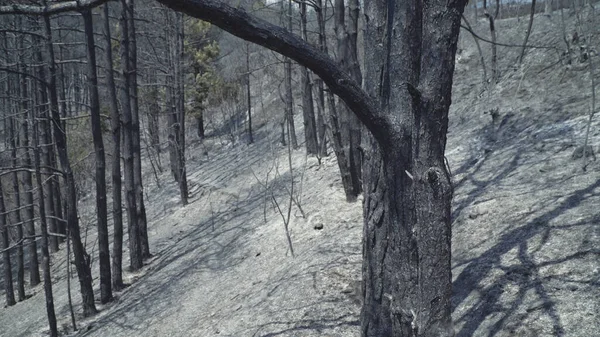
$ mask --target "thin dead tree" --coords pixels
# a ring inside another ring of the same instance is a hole
[[[4,286],[6,306],[11,306],[16,304],[14,293],[11,256],[9,241],[9,231],[6,214],[6,209],[4,199],[4,193],[1,179],[0,181],[0,250],[2,253],[2,259],[4,274],[4,281],[3,279]]]
[[[53,126],[54,135],[59,159],[66,183],[67,191],[66,199],[68,212],[67,217],[67,223],[71,237],[73,248],[74,259],[79,281],[83,304],[83,313],[86,317],[94,314],[97,312],[94,300],[91,272],[89,262],[90,259],[81,240],[80,229],[79,224],[77,192],[74,175],[68,155],[66,131],[62,126],[59,108],[57,89],[57,73],[50,20],[49,14],[43,14],[43,20],[47,58],[46,62],[49,72],[49,80],[47,83],[50,99],[51,122]]]
[[[497,53],[496,34],[494,18],[490,14],[486,12],[485,14],[489,21],[489,25],[490,29],[492,43],[491,44],[492,53],[491,68],[492,74],[491,79],[493,84],[498,83],[499,75],[498,77],[497,57]]]
[[[534,18],[535,12],[536,0],[531,0],[531,5],[530,16],[528,26],[524,40],[522,48],[519,59],[519,64],[522,64],[524,58],[526,53],[527,45],[532,29]]]
[[[122,192],[121,167],[121,117],[118,109],[118,105],[115,81],[113,71],[113,61],[110,24],[109,8],[108,4],[105,4],[102,12],[103,26],[104,31],[107,87],[109,96],[109,103],[111,114],[111,129],[113,145],[111,173],[112,183],[112,199],[113,233],[112,268],[111,274],[113,290],[118,291],[124,287],[122,276],[123,233]]]
[[[34,125],[33,132],[33,146],[35,173],[37,185],[38,199],[38,209],[40,217],[42,263],[42,267],[44,283],[44,288],[47,316],[49,322],[50,334],[51,337],[57,337],[58,333],[56,316],[55,312],[50,267],[49,242],[48,237],[48,227],[46,215],[46,204],[44,194],[43,174],[40,167],[41,157],[40,153],[41,151],[38,136],[39,131],[38,124],[33,113],[31,113],[31,119]]]
[[[89,83],[90,95],[91,126],[95,157],[95,176],[96,198],[96,209],[98,234],[98,247],[99,257],[100,279],[101,303],[104,304],[112,300],[112,283],[110,264],[111,265],[109,244],[108,221],[105,169],[106,168],[104,143],[102,133],[102,123],[100,115],[100,102],[98,88],[97,70],[93,21],[91,10],[83,10],[81,13],[83,18],[87,52],[87,63],[88,71],[87,78]]]

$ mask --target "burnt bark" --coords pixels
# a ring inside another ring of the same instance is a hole
[[[489,21],[489,25],[491,34],[491,38],[492,42],[491,46],[492,50],[492,59],[491,63],[492,71],[492,77],[491,79],[493,84],[496,84],[498,81],[497,58],[496,34],[495,27],[495,23],[494,18],[489,14],[487,13],[485,14]]]
[[[46,215],[46,199],[44,195],[44,188],[42,174],[40,167],[40,153],[41,151],[38,136],[39,130],[38,125],[35,121],[34,115],[32,113],[32,121],[34,124],[33,136],[34,150],[34,162],[36,177],[38,196],[38,207],[40,218],[41,246],[42,256],[42,264],[46,310],[49,323],[50,337],[58,337],[57,322],[55,312],[52,287],[52,281],[50,271],[49,240],[48,239],[48,227]],[[45,115],[45,111],[41,114]]]
[[[140,131],[137,75],[138,71],[137,64],[137,43],[135,27],[135,17],[134,0],[126,0],[126,10],[129,39],[129,60],[130,70],[128,74],[130,78],[129,84],[131,108],[131,126],[133,151],[134,181],[136,204],[136,212],[138,232],[142,259],[151,257],[147,229],[147,222],[144,199],[142,174],[141,163],[141,144]]]
[[[87,64],[88,72],[87,76],[90,92],[91,129],[95,155],[95,177],[97,226],[98,230],[98,245],[99,259],[101,302],[104,304],[112,300],[112,283],[110,264],[109,236],[108,229],[108,219],[105,169],[106,169],[104,144],[102,133],[102,122],[100,118],[100,105],[98,88],[97,71],[93,22],[92,14],[90,10],[81,11],[83,19],[87,51]]]
[[[0,251],[2,251],[2,258],[4,274],[4,278],[3,283],[4,283],[5,299],[6,306],[11,306],[16,304],[14,293],[11,257],[11,253],[9,247],[9,232],[6,214],[6,209],[4,199],[4,193],[2,183],[0,180]]]
[[[109,16],[109,9],[107,4],[105,4],[102,12],[105,46],[106,72],[107,83],[111,120],[111,130],[113,145],[113,158],[111,166],[112,196],[113,232],[112,273],[111,272],[113,290],[118,291],[124,287],[122,276],[123,233],[122,195],[121,164],[121,117],[118,108],[117,96],[113,71],[113,58],[111,44],[111,34]]]
[[[58,155],[66,184],[67,190],[66,202],[67,204],[67,223],[73,245],[73,253],[81,291],[83,306],[83,315],[87,317],[97,312],[94,301],[91,273],[89,263],[89,257],[81,240],[77,207],[77,193],[74,176],[68,156],[66,136],[65,129],[61,127],[58,99],[56,88],[56,68],[52,35],[50,24],[50,18],[46,15],[44,18],[44,29],[46,37],[47,61],[49,72],[49,78],[48,85],[50,96],[50,102],[51,120],[54,130],[54,134],[56,142]]]
[[[343,157],[338,156],[338,161],[345,160],[346,162],[339,165],[342,172],[342,181],[348,202],[349,201],[355,200],[362,191],[362,174],[360,154],[361,131],[360,127],[360,123],[356,117],[348,108],[344,102],[340,102],[336,107],[337,114],[331,111],[332,116],[336,121],[330,124],[335,137],[337,137],[338,146],[341,147],[336,150],[336,154],[343,151]],[[346,15],[344,0],[335,0],[335,30],[337,38],[337,61],[342,69],[349,73],[358,84],[362,81],[362,77],[357,56],[357,49],[358,6],[358,2],[354,0],[350,14],[351,21],[347,27],[345,20]]]
[[[45,167],[52,167],[52,159],[55,155],[53,149],[52,133],[49,122],[50,118],[49,113],[48,98],[50,89],[40,83],[36,85],[38,93],[37,97],[38,101],[37,105],[39,112],[39,119],[37,122],[37,128],[39,135],[45,146],[40,146],[39,151],[41,151],[41,164]],[[54,211],[54,189],[52,185],[53,178],[49,176],[47,182],[39,187],[45,189],[44,194],[45,198],[44,202],[46,211],[45,214],[49,216],[45,220],[47,224],[49,231],[53,233],[57,233],[56,218]],[[59,242],[56,236],[49,237],[49,246],[51,251],[55,252],[59,250]],[[37,74],[40,79],[46,78],[45,68],[41,67],[37,67]],[[38,48],[35,52],[38,62],[43,63],[44,61],[41,49]],[[42,39],[36,38],[36,45],[42,45]]]
[[[252,110],[250,78],[251,78],[250,61],[250,50],[249,43],[246,43],[246,74],[247,102],[248,124],[248,144],[252,144],[254,141],[252,129],[252,115],[251,110]]]
[[[33,182],[32,175],[30,171],[23,171],[23,177],[24,199],[25,207],[24,211],[25,231],[27,236],[30,237],[27,241],[27,251],[29,258],[29,282],[32,287],[40,283],[39,262],[36,241],[32,238],[35,237],[34,214]],[[21,149],[20,157],[23,158],[23,165],[27,167],[33,167],[29,148],[30,144],[29,138],[30,130],[30,126],[28,118],[24,113],[30,109],[30,92],[27,78],[24,76],[20,76],[20,86],[21,108],[23,112],[20,136],[21,142]],[[27,74],[27,69],[24,62],[19,62],[19,71],[23,74]],[[23,38],[19,42],[19,47],[24,48]]]
[[[179,176],[179,187],[181,200],[183,205],[188,205],[188,190],[186,166],[185,147],[185,100],[184,77],[183,63],[184,61],[184,30],[183,13],[177,13],[177,35],[176,46],[178,55],[176,65],[176,89],[178,129],[177,148]]]
[[[123,113],[123,142],[124,170],[125,193],[127,212],[129,244],[130,266],[131,270],[139,270],[143,264],[142,250],[140,237],[139,222],[137,213],[136,186],[134,179],[134,136],[132,120],[132,99],[130,98],[132,82],[130,74],[132,71],[130,47],[130,40],[129,27],[128,5],[126,0],[121,0],[122,7],[120,20],[121,34],[121,60],[122,74],[124,83],[121,89],[121,105]]]
[[[285,87],[285,116],[288,126],[287,130],[288,130],[291,145],[294,149],[298,149],[298,144],[295,129],[294,114],[293,103],[292,80],[292,63],[290,58],[285,58],[284,63],[284,71],[285,77],[284,81]],[[287,12],[286,16],[287,18],[286,23],[287,23],[286,27],[288,32],[292,33],[292,0],[288,0]]]
[[[316,123],[317,123],[317,132],[319,148],[319,158],[327,156],[327,125],[325,115],[325,96],[323,80],[318,76],[315,80],[316,90],[317,88],[316,95],[317,109],[318,111]],[[327,52],[324,11],[322,0],[316,0],[315,10],[317,18],[317,22],[319,29],[318,37],[319,43],[319,50],[326,54]]]
[[[302,106],[304,126],[305,141],[307,153],[310,155],[314,155],[318,154],[318,149],[319,149],[317,137],[317,130],[313,100],[311,80],[309,70],[305,67],[301,67],[302,85]],[[301,34],[304,41],[308,41],[307,22],[307,6],[305,2],[300,3],[301,13]]]
[[[160,155],[161,151],[160,145],[159,122],[160,109],[159,100],[159,92],[157,86],[152,86],[149,93],[150,99],[147,116],[148,118],[148,130],[150,141],[150,146],[153,148],[157,155]],[[156,81],[156,73],[152,77],[153,80]]]
[[[24,275],[24,270],[25,266],[24,262],[23,237],[23,227],[22,223],[23,219],[22,213],[25,211],[21,208],[21,196],[20,175],[16,168],[22,164],[19,155],[20,138],[17,131],[18,119],[17,120],[19,106],[13,103],[14,116],[8,119],[9,123],[10,150],[11,154],[11,161],[14,171],[12,174],[12,188],[14,197],[15,219],[17,223],[16,230],[16,234],[17,248],[16,246],[17,272],[16,280],[17,286],[17,298],[19,302],[25,300]],[[13,90],[12,84],[15,79],[19,82],[17,76],[7,78],[6,85],[6,96],[9,98]],[[8,51],[8,40],[5,35],[5,47]],[[17,82],[16,89],[18,98],[20,89]]]
[[[388,11],[386,1],[366,0],[365,11],[370,21],[366,28],[365,40],[367,76],[365,85],[380,101],[380,108],[394,118],[391,126],[395,131],[389,134],[388,142],[377,141],[365,166],[368,176],[365,183],[363,261],[364,303],[361,315],[362,336],[454,336],[451,319],[451,268],[450,259],[451,229],[450,208],[452,188],[444,157],[452,83],[460,19],[466,1],[433,1],[422,7],[420,1],[408,1],[398,5],[393,12]],[[394,39],[384,33],[383,26],[399,33]]]

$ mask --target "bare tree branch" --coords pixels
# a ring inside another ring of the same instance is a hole
[[[168,7],[196,18],[209,22],[234,35],[272,50],[292,59],[300,64],[305,66],[323,79],[334,93],[344,101],[373,134],[377,138],[382,138],[391,132],[391,123],[387,120],[388,116],[378,108],[378,103],[364,91],[361,89],[360,85],[345,72],[327,55],[295,35],[278,26],[252,16],[242,9],[234,8],[218,0],[179,0],[175,1],[157,0]]]

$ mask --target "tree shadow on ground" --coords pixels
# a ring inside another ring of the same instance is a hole
[[[589,197],[600,195],[593,191],[600,186],[600,178],[597,181],[587,187],[574,192],[569,197],[554,208],[542,214],[531,220],[524,225],[501,235],[497,244],[478,257],[467,261],[455,266],[467,265],[453,283],[454,294],[453,299],[453,308],[458,307],[473,291],[478,291],[484,294],[457,322],[464,322],[463,328],[456,335],[464,337],[473,336],[481,324],[491,315],[501,315],[487,335],[494,336],[501,330],[509,317],[516,316],[521,322],[527,318],[528,314],[518,314],[517,310],[523,303],[526,292],[533,290],[542,303],[536,309],[541,311],[550,318],[552,325],[552,333],[556,336],[563,336],[565,332],[563,324],[556,310],[556,304],[552,299],[545,287],[545,281],[539,276],[539,269],[550,264],[557,264],[581,258],[591,254],[600,256],[600,249],[590,249],[577,252],[561,259],[539,263],[535,262],[528,246],[528,241],[536,236],[541,235],[542,240],[539,246],[545,245],[553,229],[549,222],[568,210],[576,207]],[[506,285],[515,282],[519,285],[518,293],[515,298],[508,306],[500,304],[500,297],[503,293]],[[514,248],[518,249],[518,265],[509,267],[503,267],[501,262],[502,256]],[[505,274],[486,287],[481,287],[482,282],[493,269],[501,269]],[[590,221],[598,221],[597,217]],[[588,281],[591,285],[593,280]]]
[[[455,313],[460,306],[460,316],[453,317],[458,327],[456,337],[516,335],[527,329],[534,317],[542,316],[548,324],[543,332],[532,329],[532,336],[548,335],[563,336],[568,332],[565,326],[565,317],[561,317],[556,292],[556,285],[562,276],[548,275],[547,267],[562,265],[565,269],[600,255],[600,249],[586,241],[565,243],[564,247],[552,247],[560,250],[568,247],[570,254],[554,253],[550,256],[537,254],[548,244],[551,237],[559,237],[559,231],[574,230],[585,233],[590,237],[598,237],[598,233],[587,233],[600,219],[598,215],[562,224],[552,224],[562,215],[579,207],[588,199],[599,197],[600,179],[591,182],[586,186],[566,195],[556,186],[563,186],[572,176],[550,177],[539,183],[523,180],[528,176],[512,177],[527,171],[534,178],[542,165],[556,160],[556,153],[569,147],[569,136],[574,131],[571,126],[549,121],[528,121],[524,123],[519,118],[512,118],[500,128],[499,138],[492,144],[488,144],[489,151],[484,154],[473,152],[453,173],[461,178],[455,181],[455,188],[468,189],[453,206],[453,227],[465,225],[458,219],[466,208],[500,197],[507,198],[521,197],[538,198],[534,209],[547,211],[541,213],[530,209],[517,216],[506,216],[513,225],[502,231],[495,237],[482,238],[482,243],[470,245],[471,249],[478,249],[491,239],[496,244],[474,258],[453,263],[453,269],[461,270],[453,283],[453,309]],[[575,281],[587,287],[598,287],[600,277],[589,274]],[[484,139],[491,131],[487,125],[475,136]],[[506,254],[517,254],[507,267]],[[538,154],[533,155],[531,151],[542,151],[548,153],[544,158]],[[563,285],[576,280],[562,280]],[[527,299],[535,295],[536,302]]]

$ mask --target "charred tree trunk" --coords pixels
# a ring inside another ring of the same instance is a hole
[[[2,183],[0,180],[0,251],[2,251],[2,258],[4,274],[4,279],[3,281],[4,285],[6,306],[11,306],[16,304],[14,293],[13,282],[12,268],[9,245],[9,232],[6,214],[6,209],[4,199],[4,193]]]
[[[61,127],[58,99],[56,88],[56,68],[50,23],[50,18],[46,15],[44,18],[44,23],[49,70],[50,76],[48,84],[50,95],[50,104],[51,116],[60,164],[65,178],[67,189],[67,222],[73,245],[73,252],[75,260],[75,264],[79,280],[83,304],[83,314],[87,317],[97,312],[94,301],[91,272],[89,263],[90,259],[81,240],[77,207],[77,193],[74,176],[68,156],[66,136],[65,129]]]
[[[178,13],[177,16],[177,43],[176,43],[178,55],[176,65],[176,81],[177,85],[176,89],[177,109],[178,129],[179,133],[177,139],[177,148],[179,176],[179,182],[180,195],[183,206],[188,204],[188,191],[186,167],[185,146],[185,99],[184,76],[183,66],[184,56],[184,30],[183,13]]]
[[[90,92],[91,114],[91,127],[94,146],[95,159],[96,211],[97,217],[100,281],[101,303],[105,304],[112,299],[112,283],[110,264],[109,236],[108,229],[108,218],[106,188],[105,167],[105,152],[102,131],[102,122],[100,118],[100,105],[98,87],[93,21],[91,10],[83,10],[82,14],[86,39],[87,55],[88,79]]]
[[[205,138],[204,116],[204,111],[200,107],[199,114],[195,117],[196,119],[196,129],[198,138],[202,140],[203,139]]]
[[[339,147],[335,154],[343,152],[343,158],[338,156],[338,161],[344,160],[347,162],[339,164],[347,200],[351,201],[355,200],[362,190],[361,182],[362,176],[361,162],[359,153],[360,149],[361,131],[359,122],[343,102],[336,106],[337,115],[331,112],[332,123],[330,125]],[[335,28],[337,39],[337,60],[341,68],[348,72],[359,84],[362,80],[362,77],[357,57],[356,49],[352,52],[351,47],[356,48],[357,28],[358,22],[358,4],[355,0],[353,9],[350,16],[352,20],[348,28],[345,23],[345,5],[343,0],[335,0]],[[352,43],[349,39],[353,39]]]
[[[492,70],[492,83],[494,84],[498,83],[499,75],[498,77],[497,62],[497,53],[496,38],[495,23],[493,17],[489,14],[487,13],[485,14],[489,21],[492,42],[491,46],[492,50],[492,60],[491,64]]]
[[[323,80],[318,77],[315,80],[317,91],[317,106],[318,110],[317,119],[317,132],[319,148],[319,159],[328,155],[327,148],[327,125],[325,115],[325,96]],[[322,0],[316,0],[316,4],[315,10],[317,17],[317,21],[319,29],[319,48],[322,52],[327,53],[325,26],[325,9]]]
[[[419,1],[398,3],[393,12],[386,11],[386,0],[366,0],[365,5],[366,16],[372,18],[366,28],[365,40],[367,75],[365,86],[372,95],[379,98],[380,109],[390,116],[390,133],[381,139],[377,129],[370,132],[378,137],[365,168],[368,172],[365,182],[363,261],[364,304],[361,315],[363,336],[454,336],[451,320],[451,208],[452,188],[450,178],[444,159],[453,74],[461,14],[466,1],[434,1],[422,8]],[[399,34],[393,40],[381,27],[388,27]]]
[[[496,0],[495,4],[495,8],[494,19],[498,19],[500,12],[500,0]]]
[[[49,241],[48,238],[48,227],[46,215],[46,199],[44,195],[44,190],[42,174],[40,167],[40,147],[38,137],[39,128],[32,113],[32,122],[34,125],[33,135],[34,149],[34,160],[38,193],[41,236],[42,266],[44,282],[44,288],[46,304],[46,310],[49,323],[50,337],[58,337],[57,324],[53,298],[52,281],[50,271]],[[41,116],[45,115],[44,111]]]
[[[363,129],[362,125],[356,116],[349,111],[348,117],[349,129],[349,154],[350,168],[352,171],[354,191],[358,196],[362,191],[362,139]],[[362,83],[362,74],[358,58],[358,23],[360,11],[360,5],[358,0],[349,0],[349,23],[346,27],[347,37],[348,67],[348,71],[357,83]]]
[[[105,47],[107,87],[109,96],[109,101],[111,116],[111,129],[113,145],[113,157],[111,169],[112,189],[112,210],[114,227],[113,232],[112,273],[111,272],[113,290],[118,291],[124,287],[122,276],[123,233],[122,195],[121,164],[121,117],[118,108],[117,96],[113,71],[113,58],[111,46],[111,36],[108,5],[105,4],[102,12],[103,16]]]
[[[126,9],[129,39],[129,58],[130,69],[129,74],[130,80],[129,85],[131,105],[131,123],[133,152],[134,178],[136,205],[137,226],[140,238],[141,253],[143,259],[151,257],[147,229],[147,222],[144,199],[142,174],[141,165],[141,148],[138,95],[137,72],[137,49],[135,27],[134,0],[126,0]]]
[[[60,221],[57,221],[57,230],[59,234],[67,235],[67,224],[65,220],[64,221],[66,212],[63,212],[63,204],[62,196],[61,181],[58,176],[54,176],[52,180],[52,187],[54,191],[54,213]],[[64,64],[61,64],[58,70],[59,72],[57,79],[60,79],[60,84],[57,89],[60,104],[59,107],[59,115],[64,118],[66,116],[67,110],[65,82],[65,75]],[[55,155],[51,157],[53,167],[58,167],[57,156]],[[59,48],[59,58],[64,61],[63,48],[62,44]],[[58,31],[60,41],[62,41],[62,30]],[[54,154],[58,153],[55,141],[54,143]],[[61,128],[65,128],[65,122],[61,123]],[[59,243],[65,240],[63,237],[59,238]]]
[[[134,135],[132,121],[132,110],[130,94],[131,94],[132,79],[130,75],[132,71],[130,47],[129,41],[130,37],[128,19],[128,5],[126,0],[121,0],[122,7],[120,23],[121,29],[121,64],[124,83],[121,92],[121,104],[123,112],[123,142],[125,194],[126,198],[129,241],[130,267],[133,271],[138,270],[143,266],[143,260],[141,242],[140,238],[139,221],[137,213],[136,187],[134,179]]]
[[[50,89],[40,83],[37,85],[38,91],[38,102],[37,106],[39,110],[39,120],[37,123],[37,129],[44,144],[39,150],[41,151],[41,164],[45,167],[52,167],[52,157],[54,156],[51,127],[49,121],[50,118],[49,113],[48,98]],[[44,193],[45,199],[44,201],[47,218],[45,220],[48,226],[49,231],[53,233],[57,233],[56,218],[54,211],[54,190],[52,185],[53,177],[50,176],[46,183],[39,187],[45,189]],[[56,236],[49,237],[49,246],[51,251],[55,252],[59,250],[59,242]],[[39,78],[46,78],[45,68],[38,66],[37,73]],[[38,48],[35,53],[38,60],[42,65],[44,61],[41,49]],[[36,45],[42,45],[42,40],[37,37]]]
[[[290,58],[286,58],[284,62],[284,66],[285,78],[284,82],[285,84],[285,112],[286,118],[288,125],[288,131],[290,134],[291,144],[294,149],[298,149],[298,144],[295,130],[293,102],[292,81],[292,63]],[[292,30],[292,0],[288,0],[287,13],[287,29],[291,34]]]
[[[531,6],[529,22],[526,34],[519,59],[519,64],[522,64],[526,51],[528,40],[532,30],[532,27],[534,19],[535,12],[536,0],[531,0]]]
[[[246,43],[246,76],[247,98],[248,123],[248,143],[251,144],[254,142],[252,130],[252,115],[251,111],[252,107],[251,100],[250,80],[251,76],[250,71],[251,73],[250,66],[250,56],[249,43]]]
[[[16,249],[17,261],[17,298],[19,302],[25,300],[24,275],[24,270],[25,266],[24,261],[23,238],[23,211],[21,201],[21,195],[20,176],[16,168],[22,164],[19,155],[20,138],[17,132],[18,112],[20,107],[16,104],[12,104],[14,116],[9,119],[9,130],[11,157],[11,161],[14,171],[11,176],[13,184],[12,186],[14,198],[15,216],[15,221],[17,222],[16,231],[16,237],[17,245]],[[16,79],[18,83],[18,77],[12,76],[6,80],[6,96],[10,97],[13,91],[12,81]],[[20,87],[17,82],[16,89],[17,97],[20,97]],[[5,47],[8,51],[8,40],[5,35]]]
[[[160,156],[161,150],[160,146],[159,123],[160,108],[159,101],[159,93],[157,85],[151,87],[149,97],[150,95],[150,100],[148,110],[148,130],[150,141],[150,145],[155,152],[157,156]],[[152,78],[156,83],[156,74],[153,74]]]
[[[36,241],[31,238],[35,237],[34,214],[33,182],[32,175],[29,171],[23,171],[24,197],[25,207],[24,211],[25,215],[24,219],[26,235],[31,239],[28,239],[27,250],[29,258],[29,280],[30,286],[34,286],[40,283],[39,264]],[[29,148],[30,148],[29,136],[30,132],[30,125],[28,120],[28,116],[23,114],[21,129],[21,152],[20,157],[23,158],[23,164],[27,167],[33,167]],[[30,109],[30,94],[28,82],[25,76],[21,75],[20,78],[21,108],[24,114]],[[19,71],[24,74],[27,70],[24,62],[19,62]],[[23,38],[19,42],[19,46],[22,50],[24,47]]]
[[[175,181],[179,183],[180,177],[180,173],[178,155],[178,149],[179,125],[177,121],[177,111],[174,94],[174,90],[172,87],[175,81],[167,80],[168,84],[167,85],[167,121],[169,128],[168,140],[169,144],[169,149],[170,169]]]
[[[312,88],[310,76],[308,69],[305,67],[301,67],[302,77],[302,94],[303,96],[302,105],[304,124],[304,129],[306,148],[308,155],[314,155],[318,154],[318,148],[317,131],[314,108],[313,101]],[[301,13],[301,30],[302,38],[306,41],[308,41],[307,23],[307,6],[305,2],[300,3]]]

